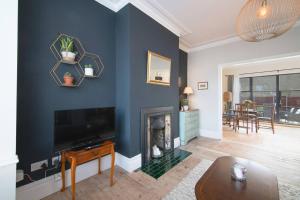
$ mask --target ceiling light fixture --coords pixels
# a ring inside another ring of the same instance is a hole
[[[300,16],[300,0],[247,0],[246,4],[243,6],[237,19],[237,25],[236,27],[237,33],[243,40],[251,42],[257,42],[273,38],[281,35],[290,29],[296,23]]]

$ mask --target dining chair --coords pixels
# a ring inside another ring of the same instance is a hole
[[[246,132],[248,135],[249,129],[249,123],[251,123],[251,130],[253,133],[253,124],[255,124],[256,134],[258,130],[258,120],[256,110],[256,104],[254,103],[252,104],[235,104],[235,130],[241,128],[246,128]],[[240,122],[244,123],[243,124],[243,126],[240,126]]]
[[[267,128],[272,129],[273,134],[275,134],[274,122],[275,120],[275,106],[274,104],[271,106],[261,106],[263,107],[263,111],[261,112],[261,116],[258,116],[258,131],[261,128]],[[267,108],[269,108],[269,115],[265,114],[267,113]]]

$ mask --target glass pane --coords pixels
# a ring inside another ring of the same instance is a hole
[[[253,92],[253,99],[257,106],[257,111],[259,111],[260,115],[266,117],[272,117],[273,109],[274,104],[275,106],[276,96],[276,92]]]
[[[240,78],[240,91],[250,91],[250,78]]]
[[[286,75],[279,75],[279,90],[283,91],[284,90],[300,90],[300,74],[288,74]]]
[[[253,77],[253,91],[276,91],[276,76],[265,76],[263,77]]]
[[[271,106],[275,104],[276,98],[276,92],[253,92],[253,101],[258,105],[269,105]]]
[[[240,92],[240,102],[243,102],[245,100],[250,100],[250,92]]]
[[[300,125],[300,91],[283,91],[285,92],[281,92],[281,98],[280,117],[280,122],[285,123],[292,124],[296,124]]]

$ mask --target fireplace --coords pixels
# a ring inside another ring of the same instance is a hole
[[[169,151],[173,150],[174,146],[174,141],[171,129],[173,114],[173,107],[159,107],[157,108],[150,108],[142,109],[141,116],[141,139],[142,163],[144,164],[148,162],[153,159],[159,158]]]

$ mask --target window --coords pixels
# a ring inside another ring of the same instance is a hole
[[[300,74],[285,74],[283,75],[276,75],[268,76],[254,77],[240,78],[240,102],[249,99],[253,101],[258,105],[262,105],[269,106],[275,105],[276,111],[276,121],[282,123],[292,124],[296,124],[300,125]]]
[[[244,100],[248,100],[251,99],[251,95],[250,78],[240,78],[240,101],[243,102]]]
[[[279,121],[283,123],[294,124],[299,124],[300,126],[300,74],[288,74],[286,75],[279,75],[279,90],[280,100],[279,105],[280,103],[279,114]]]
[[[275,104],[276,98],[276,76],[263,76],[261,77],[253,77],[253,96],[252,100],[256,102],[257,104],[262,105],[271,105]]]

